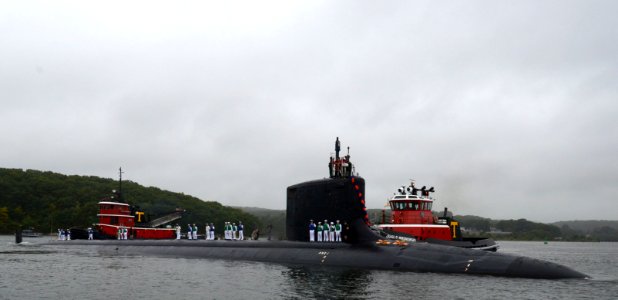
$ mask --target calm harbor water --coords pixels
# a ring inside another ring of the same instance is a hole
[[[562,264],[589,275],[592,279],[582,280],[546,280],[424,273],[339,269],[315,267],[311,268],[256,262],[198,259],[170,258],[147,256],[117,256],[100,253],[94,246],[74,246],[61,247],[40,245],[50,238],[25,238],[23,244],[15,245],[13,236],[0,236],[0,299],[260,299],[338,298],[355,299],[618,299],[618,243],[532,242],[500,242],[502,252],[542,259]]]

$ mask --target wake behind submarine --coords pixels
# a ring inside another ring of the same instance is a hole
[[[363,178],[356,175],[348,153],[344,158],[339,157],[340,143],[337,137],[335,149],[337,157],[329,159],[329,178],[309,181],[287,187],[286,241],[260,241],[152,240],[97,240],[93,241],[77,240],[62,242],[50,242],[51,245],[86,245],[98,247],[101,251],[121,255],[146,255],[243,260],[278,263],[291,265],[340,267],[356,269],[368,269],[484,275],[511,277],[554,279],[579,278],[588,278],[585,274],[555,263],[519,256],[419,242],[403,243],[381,243],[383,238],[371,229],[365,205],[365,182]],[[310,219],[321,220],[340,220],[347,225],[343,243],[325,242],[309,242],[308,224]]]

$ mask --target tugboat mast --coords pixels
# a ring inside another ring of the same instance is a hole
[[[119,167],[119,183],[118,200],[120,202],[125,202],[123,201],[122,190],[122,176],[123,172],[121,167]]]

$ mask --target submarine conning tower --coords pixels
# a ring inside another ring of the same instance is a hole
[[[354,167],[350,160],[349,149],[347,156],[339,157],[340,145],[338,137],[335,143],[335,157],[331,156],[329,164],[329,178],[309,181],[289,186],[287,190],[286,234],[288,240],[297,241],[309,241],[308,227],[311,220],[317,224],[326,220],[330,223],[339,220],[344,226],[342,234],[343,241],[350,243],[372,242],[380,238],[369,229],[370,224],[365,204],[365,182],[363,178],[354,173]]]

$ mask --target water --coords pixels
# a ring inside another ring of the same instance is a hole
[[[146,256],[118,256],[99,253],[94,246],[77,246],[58,247],[39,244],[49,238],[25,238],[23,244],[15,245],[13,236],[0,236],[0,299],[253,299],[345,298],[350,299],[596,299],[618,299],[618,243],[589,243],[551,242],[546,245],[541,242],[500,242],[500,252],[516,254],[560,263],[591,276],[589,280],[549,280],[506,278],[499,277],[365,270],[355,270],[315,267],[295,267],[269,263],[200,259],[169,258]]]

